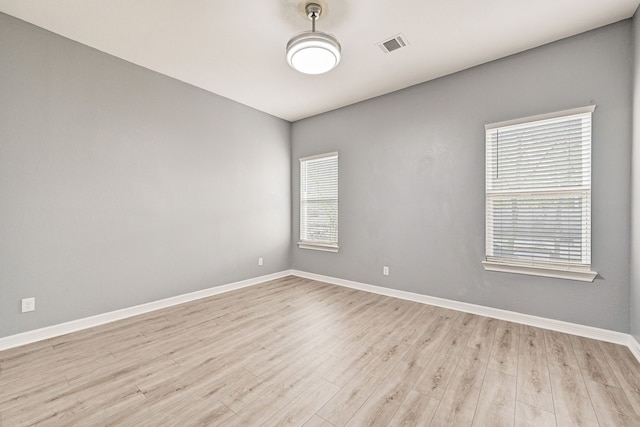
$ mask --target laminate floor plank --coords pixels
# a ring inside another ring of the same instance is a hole
[[[516,388],[516,376],[505,373],[504,372],[488,368],[485,374],[482,387],[478,401],[477,409],[473,419],[473,427],[480,427],[491,426],[494,427],[513,427],[515,422]]]
[[[243,367],[256,375],[260,375],[266,372],[285,361],[292,361],[300,357],[300,354],[319,351],[330,339],[330,337],[320,336],[315,336],[311,334],[307,336],[289,337],[283,341],[287,343],[279,346],[271,346],[255,352],[252,357],[243,363]]]
[[[554,331],[544,330],[548,354],[550,377],[557,425],[562,426],[576,425],[581,426],[599,426],[597,418],[572,347],[569,335]]]
[[[11,385],[6,385],[0,381],[0,389],[5,391],[0,401],[0,411],[6,417],[12,410],[25,412],[29,408],[37,405],[69,390],[69,385],[65,378],[53,378],[39,377],[35,382],[33,378],[29,378],[30,387],[17,389],[12,388]],[[16,392],[11,393],[12,389]]]
[[[74,414],[67,412],[62,412],[62,413],[43,410],[38,410],[30,412],[29,416],[18,419],[7,418],[4,424],[5,425],[13,427],[40,426],[62,426],[69,425],[66,420]]]
[[[381,322],[372,322],[367,326],[367,322],[362,322],[360,327],[350,335],[344,338],[336,337],[337,338],[333,345],[327,350],[330,354],[340,358],[344,358],[363,347],[372,347],[371,343],[375,341],[373,338],[377,334],[377,330],[381,327]]]
[[[461,358],[468,341],[480,317],[468,313],[464,313],[457,318],[455,324],[449,331],[446,337],[438,348],[436,354],[430,360],[418,379],[414,388],[418,391],[440,400],[445,391],[448,384],[455,372],[458,362]]]
[[[517,400],[521,402],[550,413],[554,413],[553,395],[552,395],[546,345],[544,334],[544,330],[532,326],[521,325],[520,330],[520,339],[518,355],[517,386]]]
[[[414,303],[403,301],[398,299],[390,299],[388,306],[384,308],[389,311],[392,320],[387,322],[379,328],[377,333],[373,335],[370,345],[379,348],[384,348],[389,345],[402,344],[410,345],[416,342],[416,337],[411,335],[416,331],[413,327],[418,319],[420,319],[420,312],[425,309],[418,304]]]
[[[347,424],[349,426],[386,426],[394,415],[411,390],[421,372],[425,368],[418,361],[408,356],[408,352],[394,368],[381,384],[375,390],[354,415]]]
[[[335,427],[335,426],[327,421],[316,415],[313,416],[313,417],[306,422],[303,426],[304,427]]]
[[[338,358],[339,361],[333,369],[323,375],[324,378],[340,386],[344,386],[348,382],[357,375],[376,357],[380,350],[374,347],[370,347],[366,345],[361,345],[350,354],[341,359]]]
[[[104,396],[98,400],[89,401],[85,401],[73,408],[72,413],[65,416],[63,425],[102,425],[117,424],[123,421],[123,414],[130,414],[137,408],[143,407],[145,400],[144,395],[137,390],[129,390],[129,391],[117,393],[111,393],[108,397]]]
[[[390,421],[388,426],[401,427],[420,427],[430,425],[432,419],[438,406],[439,401],[412,389],[407,395]]]
[[[494,319],[291,276],[165,308],[17,348],[0,351],[0,426],[231,426],[290,425],[313,427],[329,427],[378,425],[435,427],[448,426],[640,426],[640,364],[626,347]]]
[[[131,396],[139,393],[138,389],[125,378],[110,377],[108,385],[105,381],[97,381],[81,388],[69,387],[50,392],[46,398],[31,401],[22,405],[13,407],[3,411],[8,421],[20,423],[24,420],[28,420],[37,415],[45,419],[76,411],[82,411],[87,408],[103,408],[113,402],[120,402],[126,400]]]
[[[491,318],[476,316],[478,320],[476,325],[466,343],[467,347],[473,348],[478,350],[477,355],[483,363],[488,363],[490,359],[494,346],[497,329],[500,321]]]
[[[277,427],[286,426],[300,426],[304,424],[313,417],[318,409],[319,409],[340,390],[340,387],[326,380],[321,378],[305,390],[296,398],[292,400],[263,424],[263,426]]]
[[[628,398],[631,405],[634,409],[636,413],[640,415],[640,371],[638,368],[638,363],[629,349],[620,345],[610,343],[598,342],[599,345],[608,362],[609,366],[612,370],[623,391]]]
[[[232,330],[226,336],[222,336],[217,340],[212,338],[199,341],[202,345],[195,345],[191,348],[181,352],[171,355],[172,360],[182,366],[193,367],[213,362],[224,363],[235,361],[239,363],[244,360],[238,360],[237,353],[252,354],[262,348],[258,343],[261,337],[266,335],[273,334],[268,328],[264,329],[260,327],[255,330],[251,329],[250,325],[245,325],[245,327]]]
[[[220,401],[237,413],[243,408],[259,398],[264,394],[276,390],[280,393],[282,386],[277,380],[278,376],[274,375],[265,377],[251,377],[245,382],[234,382],[228,393],[221,397]]]
[[[212,425],[231,426],[260,426],[270,418],[276,414],[291,401],[280,394],[274,388],[266,393],[260,396],[255,400],[243,408],[233,416],[219,422]]]
[[[473,316],[475,324],[468,339],[462,338],[466,343],[463,348],[462,355],[441,398],[432,422],[432,426],[448,426],[471,425],[476,414],[478,397],[482,389],[483,381],[495,338],[497,322],[487,317]],[[431,397],[435,395],[430,392]],[[473,324],[468,321],[468,325]],[[493,400],[492,404],[497,403]]]
[[[480,394],[489,354],[483,355],[487,350],[482,348],[465,346],[457,368],[453,373],[452,377],[441,399],[430,425],[436,427],[452,426],[452,427],[472,425],[477,406],[478,398]]]
[[[517,375],[518,365],[519,336],[520,326],[511,322],[498,321],[495,339],[488,367],[490,369],[496,370],[515,377]]]
[[[598,382],[602,384],[619,387],[619,383],[602,352],[601,348],[596,340],[575,336],[570,336],[571,343],[575,351],[576,358],[585,379]]]
[[[589,380],[585,381],[600,426],[605,427],[625,426],[624,427],[640,426],[640,416],[636,414],[621,388]]]
[[[138,371],[134,370],[123,370],[113,374],[84,383],[71,386],[62,393],[56,395],[44,402],[38,403],[37,407],[42,406],[56,413],[70,412],[81,413],[107,412],[107,408],[114,407],[125,406],[132,402],[143,401],[144,397],[135,384],[135,379],[140,375]],[[148,370],[155,368],[147,366]],[[28,410],[34,410],[34,406]]]
[[[378,334],[380,329],[384,327],[386,319],[375,314],[384,311],[385,297],[370,301],[365,306],[369,311],[354,310],[354,317],[345,321],[345,326],[344,331],[336,336],[337,340],[335,344],[329,349],[329,353],[337,357],[343,357],[351,353],[356,349],[363,345],[371,346],[371,343],[375,342],[374,337]]]
[[[283,389],[281,394],[289,399],[293,399],[309,387],[313,382],[317,381],[334,368],[341,360],[326,353],[320,353],[318,357],[314,358],[309,362],[298,368],[294,374],[290,375],[283,379]]]
[[[406,357],[416,361],[421,367],[426,367],[430,360],[437,354],[437,350],[453,326],[457,317],[460,313],[447,310],[442,310],[443,314],[439,315],[434,312],[435,317],[430,320],[426,320],[420,329],[416,330],[416,334],[420,334],[411,347]]]
[[[556,427],[556,422],[554,413],[543,410],[537,407],[533,406],[517,401],[516,400],[515,423],[515,427]]]
[[[432,324],[439,315],[448,310],[441,308],[417,303],[413,303],[415,310],[414,316],[408,319],[402,326],[405,330],[404,334],[407,343],[414,344],[418,341],[427,328]]]
[[[309,381],[321,376],[339,360],[320,351],[314,351],[314,349],[308,349],[304,352],[295,352],[295,358],[283,360],[278,364],[274,365],[268,370],[257,376],[249,388],[249,391],[253,392],[255,388],[259,389],[268,386],[278,386],[279,393],[285,396],[304,386]]]
[[[192,426],[208,426],[217,423],[224,422],[233,415],[233,411],[218,401],[204,399],[186,401],[175,410],[169,417],[165,417],[165,421],[161,424],[163,425],[187,427]]]
[[[62,382],[67,381],[67,372],[55,369],[53,365],[51,370],[41,369],[36,369],[32,370],[28,369],[29,364],[25,364],[21,369],[13,369],[2,374],[0,374],[4,387],[0,389],[0,405],[9,400],[16,400],[21,395],[25,395],[41,388],[44,381],[49,383]]]
[[[382,384],[393,369],[402,358],[408,350],[408,346],[404,345],[394,345],[380,351],[377,358],[376,358],[364,368],[362,374],[355,377],[350,381],[330,400],[317,413],[323,418],[337,426],[341,426],[345,425],[375,390]]]

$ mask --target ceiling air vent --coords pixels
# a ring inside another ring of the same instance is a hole
[[[378,45],[384,53],[389,53],[391,52],[407,46],[409,44],[406,38],[403,34],[399,34],[389,39],[378,43]]]

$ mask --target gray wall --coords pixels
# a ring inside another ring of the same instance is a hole
[[[636,81],[634,122],[640,122],[638,49],[639,23],[626,21],[385,96],[291,124],[96,51],[0,13],[0,337],[290,268],[430,295],[626,332],[640,336],[640,267],[635,268],[630,290],[630,178],[632,78]],[[597,103],[594,119],[593,210],[593,266],[601,275],[592,284],[484,271],[480,263],[484,255],[484,123]],[[340,151],[340,252],[336,254],[298,249],[298,157],[331,151]],[[36,296],[36,312],[20,314],[20,298]],[[640,249],[640,226],[634,222],[634,261]],[[640,148],[634,151],[634,171],[640,170]],[[634,146],[640,145],[640,126],[635,126]],[[640,178],[634,174],[634,194],[639,194]],[[381,276],[383,264],[391,267],[391,276]],[[634,200],[634,213],[640,209],[640,194]],[[255,265],[258,256],[265,257],[265,267]],[[632,74],[630,56],[637,58]]]
[[[290,123],[115,58],[0,13],[0,337],[239,280],[281,271],[290,267]],[[36,296],[36,312],[20,314],[20,298]],[[257,267],[257,257],[264,257],[265,266]]]
[[[629,272],[631,108],[631,20],[616,24],[381,97],[294,123],[292,127],[292,186],[293,206],[299,206],[299,157],[332,151],[340,152],[340,252],[336,254],[293,248],[293,265],[295,269],[397,289],[624,332],[629,332]],[[484,254],[484,124],[587,105],[597,104],[593,124],[593,266],[601,275],[592,283],[484,271],[481,264]],[[299,214],[294,209],[292,243],[298,240]],[[391,274],[383,277],[382,266],[389,265]]]
[[[632,177],[632,188],[631,199],[632,203],[631,228],[631,281],[630,300],[631,318],[630,333],[640,342],[640,12],[636,11],[633,21],[633,50],[632,56],[634,60],[633,65],[633,118]]]

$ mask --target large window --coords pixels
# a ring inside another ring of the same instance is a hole
[[[338,252],[338,153],[330,153],[316,156],[300,158],[300,238],[298,246],[305,249],[313,249]]]
[[[591,272],[591,118],[594,106],[545,115],[486,125],[486,259],[483,263],[484,269],[588,281],[592,281],[598,273]]]

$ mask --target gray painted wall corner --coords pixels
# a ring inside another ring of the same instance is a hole
[[[95,50],[0,13],[0,201],[0,337],[288,269],[290,265],[290,123]],[[20,298],[36,296],[36,312],[20,314]],[[264,267],[257,267],[258,257],[264,257]]]

